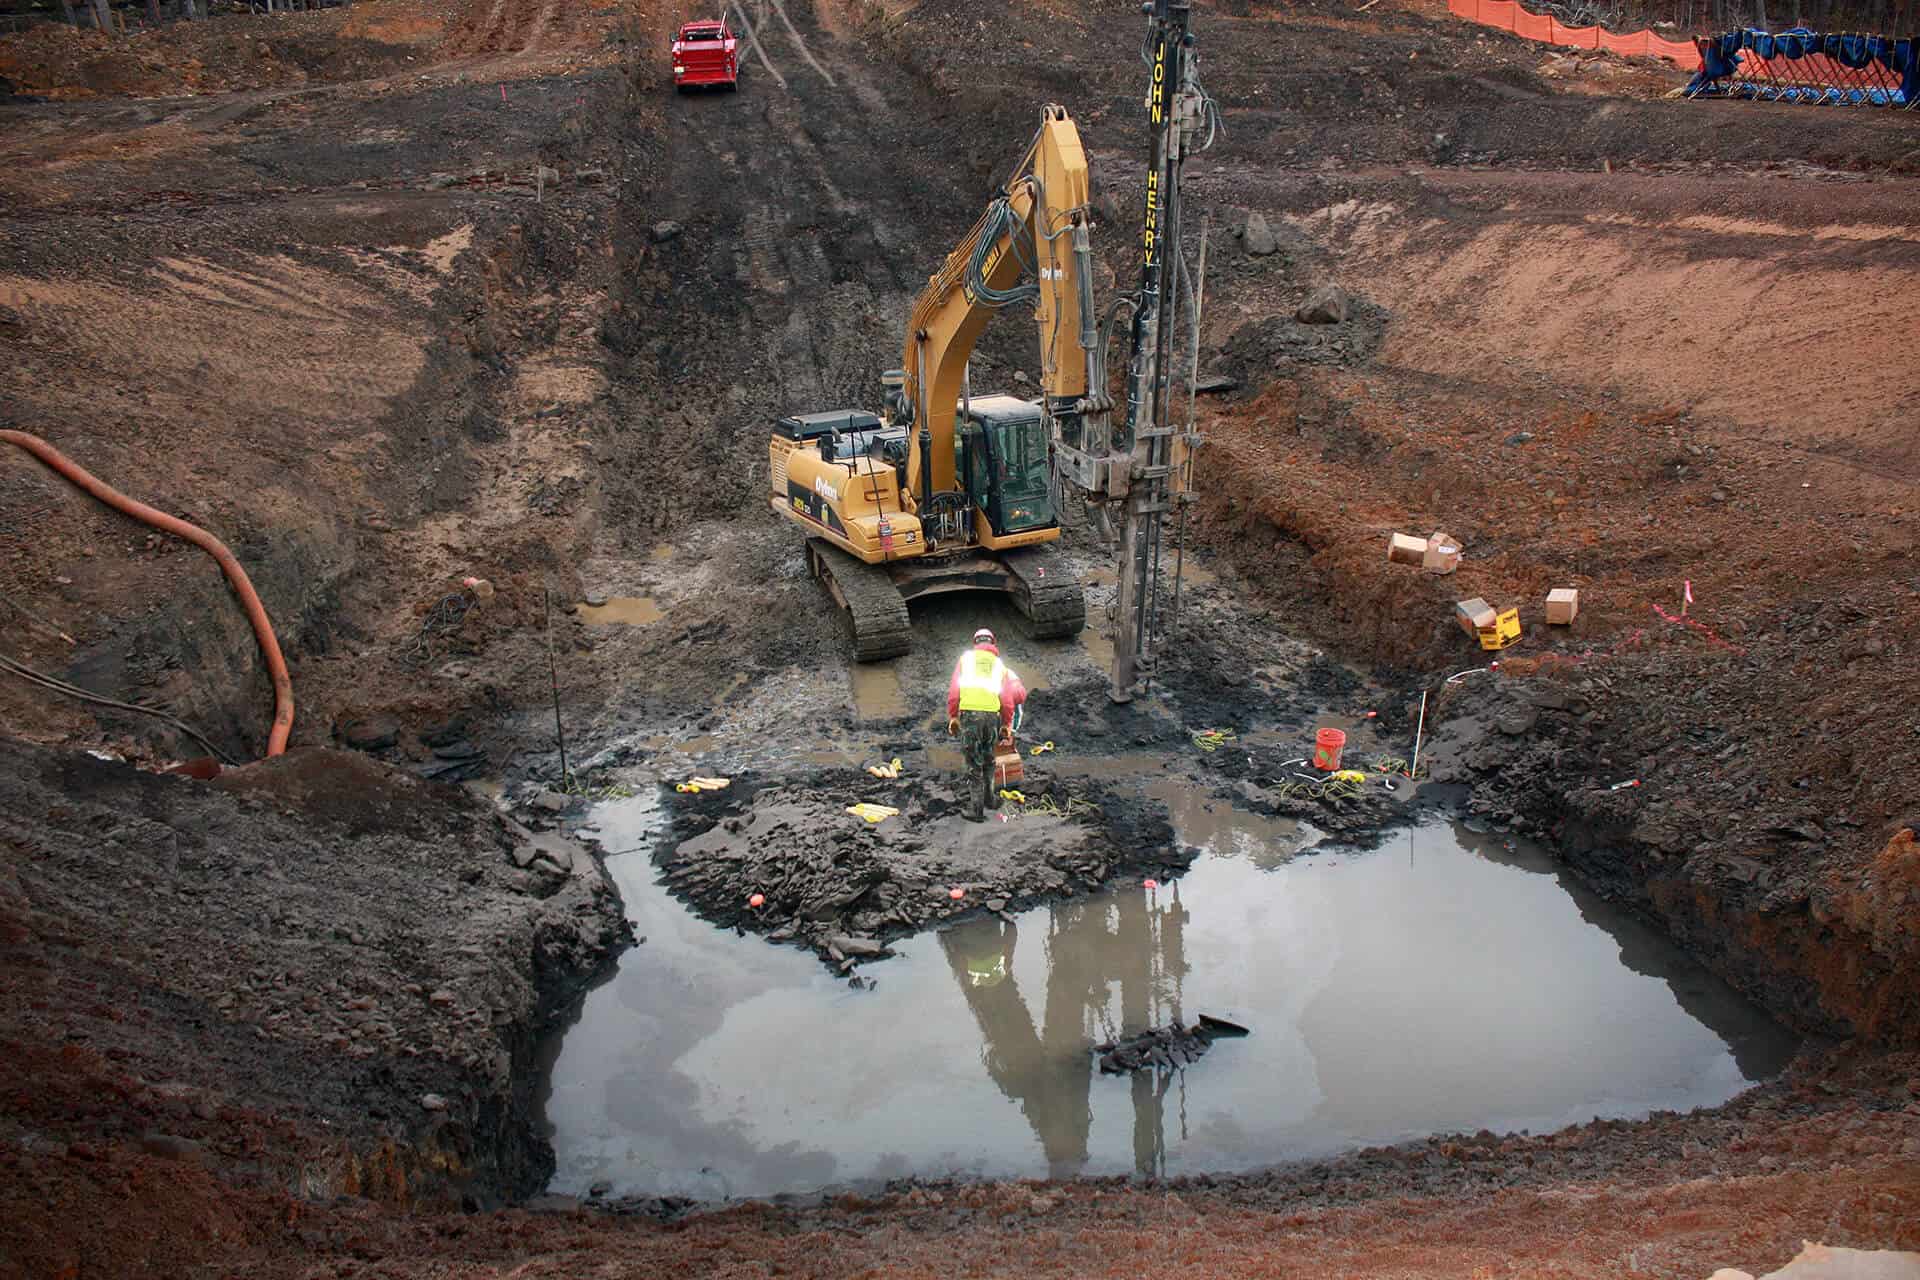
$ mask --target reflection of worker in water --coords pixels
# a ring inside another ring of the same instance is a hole
[[[1000,1091],[1018,1104],[1040,1140],[1051,1178],[1076,1176],[1087,1163],[1092,1065],[1083,1028],[1084,1001],[1074,1001],[1071,1010],[1055,1007],[1053,970],[1049,972],[1047,1021],[1044,1032],[1038,1034],[1011,970],[1018,934],[1014,923],[993,919],[941,933],[941,943],[983,1034],[985,1066]]]
[[[984,1061],[998,1089],[1018,1105],[1039,1138],[1052,1177],[1076,1176],[1087,1164],[1094,1065],[1089,1027],[1109,1019],[1110,988],[1119,981],[1122,1025],[1131,1030],[1143,1029],[1165,1013],[1179,1019],[1179,990],[1186,971],[1182,933],[1188,913],[1177,897],[1163,908],[1149,902],[1146,890],[1136,888],[1105,898],[1055,904],[1049,908],[1046,997],[1043,1026],[1038,1032],[1012,971],[1018,933],[1014,923],[989,917],[942,932],[940,940],[984,1038]],[[1162,1171],[1166,1162],[1161,1102],[1172,1080],[1143,1071],[1129,1085],[1134,1113],[1134,1164],[1143,1175]],[[1163,1011],[1156,995],[1170,995],[1172,1007]]]
[[[962,812],[969,820],[984,821],[986,810],[999,808],[999,795],[993,784],[995,748],[1003,735],[1011,732],[1016,710],[1026,698],[1025,687],[1001,659],[992,631],[983,627],[973,634],[973,647],[959,657],[951,677],[947,701],[949,733],[959,735],[968,772]]]

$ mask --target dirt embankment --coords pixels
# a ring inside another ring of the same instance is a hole
[[[535,1041],[618,945],[623,928],[617,897],[592,858],[548,841],[545,859],[515,856],[530,841],[465,792],[415,781],[354,754],[303,750],[210,783],[146,774],[126,765],[0,743],[0,935],[6,950],[0,1045],[24,1089],[10,1091],[5,1116],[4,1258],[30,1275],[125,1273],[129,1236],[71,1231],[76,1216],[113,1220],[156,1184],[182,1177],[201,1196],[215,1180],[273,1197],[359,1196],[423,1209],[519,1198],[540,1189],[553,1160],[537,1128]],[[216,1252],[220,1233],[194,1241],[168,1227],[155,1247],[180,1267]]]
[[[498,85],[425,87],[403,99],[358,92],[280,103],[191,106],[165,126],[129,111],[108,115],[100,149],[84,151],[38,115],[10,142],[21,215],[9,221],[0,298],[8,424],[45,436],[102,478],[221,535],[250,569],[296,672],[296,745],[333,742],[336,726],[377,712],[400,722],[405,760],[433,758],[418,735],[455,722],[498,762],[505,754],[485,732],[513,714],[544,641],[545,591],[576,597],[576,569],[597,526],[595,459],[609,459],[595,329],[603,259],[585,253],[612,202],[587,121],[618,83],[589,75],[559,94],[505,96]],[[165,703],[240,760],[262,742],[267,688],[246,626],[205,558],[104,509],[11,448],[0,456],[0,566],[14,610],[1,619],[18,659],[108,696]],[[148,721],[51,701],[10,682],[0,697],[13,731],[44,741],[101,741],[141,759],[200,754]],[[488,608],[452,618],[445,604],[471,575],[496,584]],[[563,650],[577,630],[562,613]]]
[[[1920,1101],[1910,1089],[1887,1084],[1920,1066],[1909,1058],[1828,1062],[1711,1111],[1638,1123],[1602,1121],[1542,1137],[1474,1135],[1359,1153],[1251,1178],[1193,1178],[1138,1187],[1116,1180],[908,1185],[876,1197],[845,1195],[811,1203],[738,1205],[667,1224],[580,1211],[513,1211],[456,1219],[407,1216],[357,1203],[303,1206],[289,1224],[284,1204],[243,1189],[220,1202],[221,1257],[254,1275],[306,1277],[320,1257],[347,1260],[396,1276],[574,1277],[588,1264],[636,1275],[696,1269],[829,1277],[867,1274],[1073,1276],[1138,1265],[1144,1252],[1165,1275],[1200,1278],[1255,1275],[1562,1276],[1704,1277],[1730,1263],[1760,1274],[1791,1259],[1809,1237],[1862,1248],[1920,1249]]]
[[[1636,902],[1742,986],[1803,1028],[1906,1040],[1916,971],[1905,949],[1849,925],[1836,907],[1888,842],[1920,819],[1909,780],[1920,750],[1905,708],[1920,658],[1902,621],[1916,599],[1916,461],[1894,386],[1893,328],[1835,329],[1820,317],[1880,311],[1920,269],[1920,244],[1900,219],[1905,183],[1850,183],[1844,215],[1827,196],[1742,177],[1649,188],[1640,179],[1448,174],[1386,180],[1319,179],[1260,187],[1279,248],[1255,257],[1230,240],[1217,292],[1218,362],[1246,382],[1240,397],[1209,411],[1202,539],[1268,579],[1310,631],[1350,653],[1442,673],[1488,660],[1451,620],[1452,601],[1473,596],[1520,608],[1526,636],[1502,657],[1504,675],[1539,674],[1525,724],[1474,754],[1486,809],[1552,835],[1597,886]],[[1390,304],[1384,335],[1271,318],[1330,280]],[[1442,579],[1384,564],[1387,533],[1440,529],[1464,541],[1460,572]],[[1547,628],[1542,603],[1551,587],[1579,588],[1582,608],[1573,628]],[[1733,331],[1762,334],[1776,362],[1755,366],[1727,357]],[[1784,289],[1820,307],[1774,306]],[[1764,369],[1821,370],[1788,383]],[[1712,193],[1716,215],[1686,215]]]
[[[359,80],[402,72],[412,64],[427,62],[442,36],[441,18],[424,4],[378,3],[271,16],[225,14],[207,21],[176,22],[123,34],[48,22],[0,39],[0,71],[19,94],[65,100],[110,96],[165,97]]]
[[[593,2],[473,0],[362,0],[335,8],[248,14],[224,13],[200,22],[172,21],[151,29],[138,20],[124,33],[45,22],[0,37],[0,75],[17,95],[57,100],[124,97],[167,98],[245,91],[288,90],[406,76],[477,74],[492,80],[577,71],[615,61],[625,40],[623,6]]]

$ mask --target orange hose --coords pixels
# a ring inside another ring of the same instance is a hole
[[[267,664],[274,685],[275,713],[266,753],[270,757],[284,753],[294,720],[294,703],[290,677],[267,614],[243,567],[222,542],[198,527],[128,497],[93,476],[39,437],[17,430],[0,430],[0,439],[21,447],[60,475],[98,500],[146,523],[195,544],[210,554],[219,564],[240,599]]]

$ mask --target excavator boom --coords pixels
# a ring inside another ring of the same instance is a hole
[[[1087,391],[1087,362],[1080,346],[1084,309],[1092,300],[1084,262],[1074,258],[1075,231],[1084,246],[1089,192],[1088,162],[1076,127],[1062,106],[1045,107],[1040,128],[1006,184],[920,294],[910,316],[903,358],[906,406],[915,427],[908,476],[916,500],[956,489],[954,437],[956,408],[966,390],[966,369],[976,341],[996,311],[1015,302],[1032,301],[1041,350],[1041,386],[1050,402],[1076,403]]]

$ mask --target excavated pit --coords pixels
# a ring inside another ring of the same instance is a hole
[[[743,767],[795,786],[900,754],[933,791],[950,765],[934,700],[975,622],[1022,634],[1010,609],[931,611],[916,656],[856,669],[752,469],[774,414],[871,399],[912,295],[969,222],[1045,96],[1075,111],[1100,173],[1102,293],[1136,270],[1138,31],[1099,7],[787,0],[797,33],[771,33],[788,85],[754,74],[737,95],[672,98],[656,58],[678,15],[645,0],[620,14],[542,3],[474,5],[450,70],[326,86],[272,72],[257,95],[5,105],[4,417],[232,544],[272,609],[301,699],[285,797],[93,767],[88,747],[152,766],[186,752],[160,723],[0,684],[0,720],[94,782],[22,800],[0,884],[0,933],[19,992],[0,1033],[27,1086],[3,1120],[0,1252],[36,1273],[300,1273],[351,1256],[402,1276],[498,1268],[692,1270],[673,1247],[849,1273],[1056,1264],[1067,1238],[1101,1234],[1083,1269],[1111,1270],[1150,1228],[1178,1260],[1243,1247],[1325,1274],[1426,1270],[1692,1275],[1786,1260],[1803,1236],[1920,1247],[1919,968],[1912,719],[1915,483],[1899,307],[1916,274],[1911,131],[1898,118],[1664,103],[1661,69],[1558,55],[1408,7],[1203,3],[1208,74],[1231,128],[1190,177],[1213,222],[1204,363],[1242,385],[1199,403],[1209,444],[1190,544],[1215,558],[1151,707],[1115,711],[1101,694],[1110,554],[1076,539],[1094,608],[1079,644],[1015,648],[1054,780],[1171,802],[1191,869],[1109,859],[1106,887],[903,927],[844,981],[813,952],[717,929],[656,887],[646,853],[611,860],[642,935],[554,1053],[556,1188],[714,1197],[921,1173],[1064,1172],[1222,1171],[1430,1133],[1425,1141],[1105,1202],[1095,1186],[986,1188],[829,1214],[712,1215],[656,1237],[565,1214],[472,1218],[381,1211],[520,1197],[542,1179],[547,1154],[527,1125],[533,1037],[613,943],[611,900],[537,864],[483,812],[399,839],[362,784],[308,788],[309,771],[359,773],[312,748],[365,745],[403,771],[468,761],[495,793],[563,780],[549,714],[556,684],[583,789]],[[169,706],[239,757],[258,750],[268,698],[252,639],[210,567],[9,456],[0,459],[0,599],[8,654],[108,695]],[[1300,794],[1287,766],[1315,724],[1347,728],[1363,757],[1407,753],[1425,687],[1432,800],[1541,839],[1564,875],[1495,837],[1407,823],[1408,795],[1333,808]],[[1253,1027],[1172,1080],[1079,1078],[1089,1043],[1178,1015],[1221,1013]],[[1526,1138],[1446,1135],[1714,1102],[1771,1071],[1790,1043],[1672,951],[1668,939],[1801,1031],[1842,1040],[1720,1107]],[[1446,620],[1456,597],[1516,602],[1529,628],[1496,681],[1439,683],[1483,655]],[[1384,533],[1445,527],[1469,550],[1451,579],[1382,572]],[[168,88],[245,86],[268,49],[240,16],[174,34],[253,50]],[[1030,328],[1003,320],[983,340],[974,385],[1005,390],[1035,373]],[[1648,1072],[1588,1038],[1616,995],[1659,1004],[1622,1035]],[[1315,333],[1285,317],[1321,283],[1350,289],[1356,318]],[[1070,1227],[957,1217],[970,1204],[1079,1206]],[[1582,587],[1580,625],[1549,632],[1529,612],[1549,586]],[[291,907],[226,868],[238,860],[308,884]],[[496,594],[442,629],[440,606],[473,574]],[[1232,726],[1245,750],[1195,756],[1192,732]],[[370,830],[343,842],[317,829],[314,803]],[[834,1062],[901,1083],[853,1096]],[[933,1264],[885,1251],[925,1226]],[[1028,1107],[998,1084],[1037,1060]],[[1244,232],[1257,211],[1279,247],[1256,254]],[[1452,971],[1486,1000],[1417,984]],[[802,71],[803,37],[839,83]],[[1249,1206],[1280,1216],[1237,1241]],[[981,982],[950,953],[980,944]],[[1572,965],[1585,1006],[1549,980]],[[1241,945],[1284,973],[1231,963]]]
[[[1641,921],[1601,901],[1532,846],[1431,817],[1360,851],[1301,823],[1253,816],[1174,781],[1155,780],[1149,790],[1169,804],[1177,840],[1203,851],[1188,873],[1150,888],[1134,877],[1015,914],[972,909],[942,928],[898,941],[850,987],[804,952],[701,921],[662,885],[644,851],[608,859],[641,945],[627,952],[555,1045],[546,1113],[558,1164],[551,1191],[580,1197],[726,1199],[872,1185],[896,1178],[1150,1176],[1237,1172],[1449,1132],[1528,1132],[1717,1104],[1785,1067],[1798,1041]],[[1252,1028],[1182,1072],[1103,1078],[1092,1049],[1097,1042],[1204,1013]],[[608,849],[644,845],[665,826],[658,801],[648,796],[599,806],[592,827]]]

